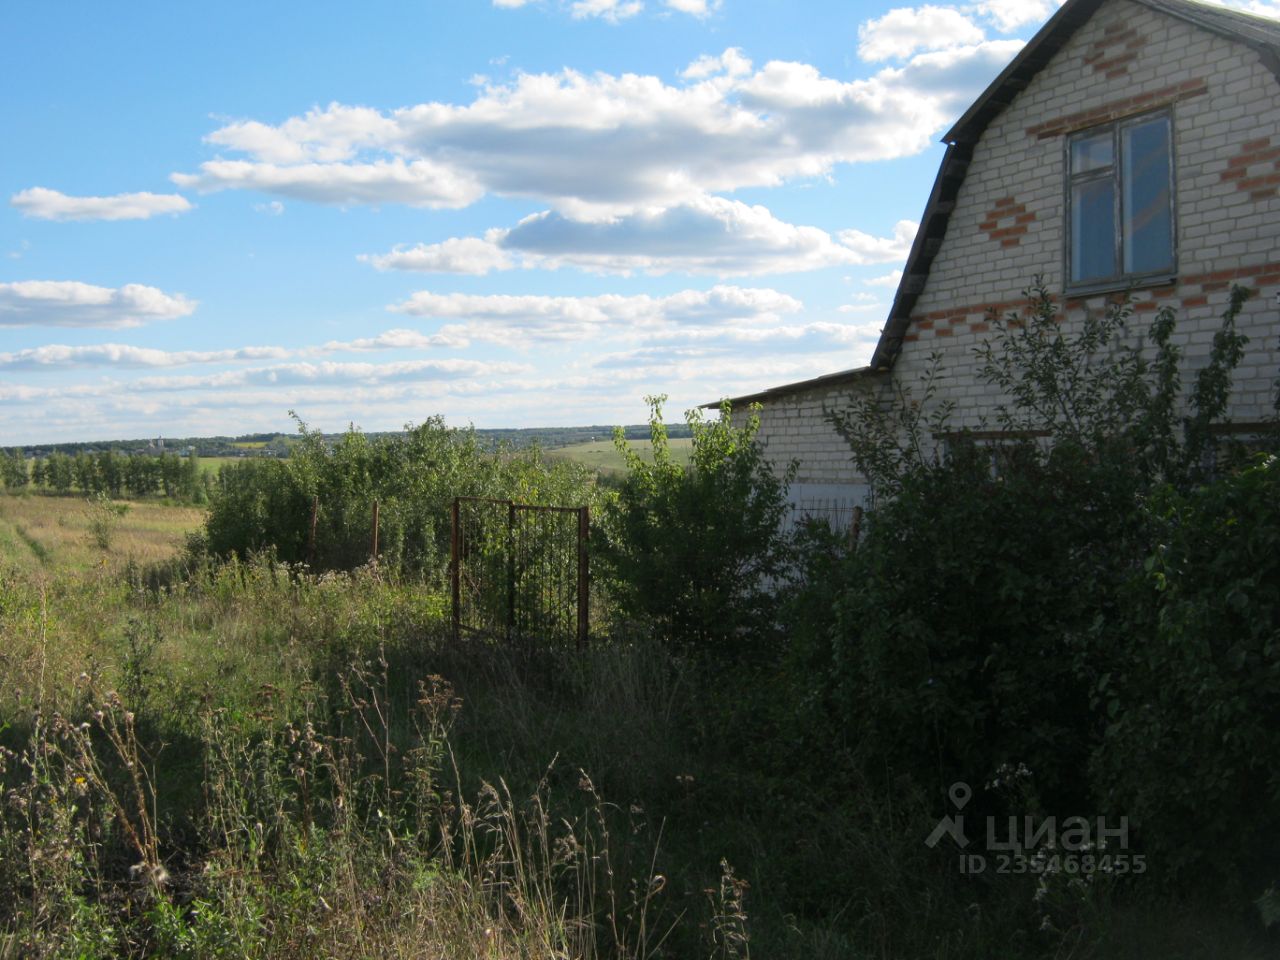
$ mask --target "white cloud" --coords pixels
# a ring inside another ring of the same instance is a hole
[[[47,370],[77,367],[110,366],[124,368],[152,368],[246,360],[283,359],[295,352],[281,347],[247,347],[208,351],[170,351],[112,343],[81,346],[51,345],[0,354],[0,369],[18,369]]]
[[[889,159],[918,153],[983,88],[1020,46],[1018,41],[993,41],[921,56],[862,80],[844,81],[823,76],[809,64],[775,61],[744,71],[742,54],[726,52],[715,76],[711,65],[695,66],[690,79],[674,87],[653,76],[576,73],[522,74],[509,83],[482,87],[470,104],[426,103],[387,112],[334,104],[272,126],[250,120],[227,124],[207,137],[210,143],[245,157],[210,159],[195,174],[173,174],[177,184],[202,190],[253,189],[327,204],[400,203],[427,206],[464,206],[487,194],[536,198],[573,219],[601,219],[697,201],[707,194],[827,175],[839,164]]]
[[[118,288],[107,288],[74,281],[19,281],[0,284],[0,326],[127,327],[186,316],[195,311],[196,303],[179,294],[169,295],[154,287],[132,283]]]
[[[854,262],[862,264],[882,263],[904,261],[909,253],[919,226],[915,221],[901,220],[895,224],[894,233],[891,238],[881,238],[853,229],[844,230],[839,233],[839,240],[854,252],[859,259]]]
[[[493,0],[493,6],[500,8],[515,9],[526,5],[533,0]]]
[[[877,296],[864,292],[854,294],[851,298],[851,302],[840,305],[837,309],[838,312],[847,314],[879,312],[887,309]]]
[[[752,63],[742,52],[740,48],[730,47],[718,56],[702,55],[683,70],[680,76],[687,80],[704,80],[712,76],[723,75],[731,79],[751,73]]]
[[[116,220],[145,219],[162,214],[176,214],[188,211],[193,207],[182,195],[143,192],[101,197],[93,196],[81,197],[69,196],[58,191],[40,187],[33,187],[14,194],[10,199],[10,204],[21,211],[23,215],[30,218],[59,221]]]
[[[1008,33],[1025,26],[1042,23],[1060,6],[1063,0],[981,0],[973,7],[978,13],[992,21],[999,32]]]
[[[955,7],[927,5],[913,8],[895,8],[879,18],[864,22],[858,29],[859,42],[858,53],[863,60],[873,62],[891,59],[905,59],[916,52],[979,44],[985,39],[984,32]],[[1011,0],[992,0],[993,4],[1006,3]]]
[[[804,271],[838,265],[857,265],[906,259],[917,225],[907,220],[897,223],[893,237],[880,238],[853,229],[841,232],[838,240],[816,227],[794,225],[777,219],[767,208],[717,197],[703,197],[686,204],[598,221],[577,221],[549,210],[530,216],[511,229],[490,229],[483,238],[453,238],[441,243],[394,249],[388,254],[361,257],[378,268],[474,274],[519,267],[549,269],[572,267],[595,272],[628,274],[637,270],[657,275],[673,271],[724,276]]]
[[[347,341],[329,341],[321,345],[290,348],[275,346],[248,346],[223,349],[172,351],[114,343],[76,346],[53,344],[11,352],[0,353],[0,369],[40,371],[51,371],[70,368],[101,367],[153,369],[192,365],[287,359],[338,353],[354,353],[387,350],[415,350],[467,347],[470,341],[455,332],[442,332],[428,335],[414,330],[392,329],[375,336]]]
[[[396,158],[368,163],[310,163],[287,165],[241,161],[211,161],[203,164],[199,175],[173,174],[172,179],[180,186],[205,192],[227,189],[250,189],[276,193],[297,199],[343,206],[389,202],[432,208],[467,206],[482,196],[483,190],[475,181],[457,169],[425,160],[408,161]]]
[[[284,204],[277,200],[273,200],[268,202],[254,204],[253,208],[255,212],[266,214],[272,216],[278,216],[282,215],[285,209]]]
[[[581,297],[558,297],[538,295],[476,295],[420,291],[388,309],[405,314],[460,322],[443,328],[442,333],[504,344],[583,341],[613,334],[642,337],[668,333],[683,326],[777,324],[781,317],[802,310],[801,301],[773,289],[717,285],[706,291],[686,290],[665,297],[608,295]]]
[[[721,0],[663,0],[664,5],[669,9],[702,19],[707,17],[718,10],[721,4]]]
[[[571,14],[575,19],[594,18],[601,18],[615,23],[639,14],[643,9],[643,0],[575,0],[570,5]]]
[[[387,384],[460,381],[482,377],[507,376],[529,373],[532,369],[528,364],[504,361],[482,361],[466,359],[396,361],[381,363],[351,362],[296,362],[200,375],[138,377],[126,382],[106,379],[97,382],[66,387],[40,387],[0,384],[0,402],[35,402],[51,398],[85,399],[122,394],[236,390],[247,387],[276,388],[302,386],[327,387],[375,386]]]
[[[896,288],[899,284],[903,275],[903,271],[899,269],[864,281],[864,285],[876,287],[885,287]]]
[[[421,272],[484,275],[491,271],[512,269],[515,265],[508,253],[500,248],[493,236],[484,238],[453,238],[434,244],[419,244],[413,247],[397,247],[387,254],[377,255],[362,255],[357,259],[370,263],[380,270],[404,270]]]
[[[326,352],[355,352],[396,349],[406,349],[410,350],[440,348],[458,348],[467,346],[470,341],[454,332],[444,332],[428,335],[412,330],[397,328],[383,333],[371,338],[360,338],[349,341],[330,341],[315,350]]]

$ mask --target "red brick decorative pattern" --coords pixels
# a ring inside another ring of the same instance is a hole
[[[1014,197],[1010,196],[996,200],[993,206],[986,214],[985,218],[979,225],[980,229],[986,231],[991,240],[998,241],[1002,247],[1013,247],[1020,243],[1022,235],[1027,234],[1028,224],[1036,219],[1035,213],[1027,211],[1025,205],[1017,202]]]
[[[1178,84],[1115,101],[1094,108],[1045,121],[1026,128],[1026,133],[1039,139],[1046,139],[1114,120],[1173,102],[1192,98],[1209,92],[1207,80],[1199,78],[1184,81]]]
[[[1226,291],[1233,282],[1246,282],[1250,287],[1275,289],[1280,287],[1280,262],[1248,266],[1182,275],[1176,284],[1138,291],[1132,307],[1138,315],[1154,312],[1165,304],[1186,310],[1208,306],[1225,307],[1225,299],[1211,296]],[[1005,318],[1013,311],[1023,312],[1032,304],[1026,299],[967,304],[914,315],[904,340],[910,342],[937,337],[986,333],[989,329],[989,319],[992,314]],[[1073,297],[1059,302],[1065,312],[1075,311],[1104,295],[1096,295],[1088,297]],[[1117,300],[1123,297],[1122,293],[1105,294],[1108,300]]]
[[[1280,146],[1271,146],[1271,138],[1262,138],[1245,142],[1238,153],[1228,160],[1227,169],[1220,174],[1223,182],[1234,182],[1237,189],[1249,193],[1251,198],[1256,201],[1268,199],[1277,195],[1277,189],[1280,185]]]
[[[1102,73],[1109,79],[1115,79],[1127,75],[1129,66],[1137,57],[1138,51],[1146,42],[1146,38],[1131,27],[1123,20],[1117,20],[1106,26],[1101,37],[1093,43],[1084,57],[1084,63],[1090,66],[1094,73]]]

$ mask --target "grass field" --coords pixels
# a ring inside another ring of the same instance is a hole
[[[95,509],[83,497],[0,495],[0,560],[19,568],[49,572],[85,570],[94,567],[123,567],[131,561],[142,565],[170,559],[181,547],[186,534],[196,529],[203,520],[204,509],[150,501],[119,501],[126,509],[106,533],[110,548],[100,548],[93,531]]]
[[[202,472],[207,473],[215,473],[224,465],[242,462],[250,457],[232,456],[221,456],[219,457],[203,457],[199,458],[199,465]]]
[[[625,472],[625,461],[611,440],[599,440],[548,450],[547,456],[573,460],[600,472],[611,473]],[[671,453],[677,462],[687,465],[692,449],[692,438],[678,438],[669,441]],[[652,450],[649,441],[630,441],[630,445],[647,461],[652,461]]]

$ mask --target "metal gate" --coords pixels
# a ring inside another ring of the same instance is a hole
[[[457,497],[452,506],[451,566],[452,624],[455,638],[464,633],[548,642],[575,642],[580,649],[586,645],[589,628],[589,568],[588,557],[589,511],[587,507],[538,506],[487,498]]]

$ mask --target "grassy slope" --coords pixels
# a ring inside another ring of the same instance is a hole
[[[110,550],[104,552],[95,542],[90,529],[92,509],[83,498],[36,495],[0,495],[0,556],[21,568],[44,567],[48,572],[83,570],[94,567],[122,568],[130,562],[145,564],[167,560],[179,550],[186,534],[198,528],[204,517],[204,509],[173,505],[156,501],[119,501],[128,508],[112,532]]]

